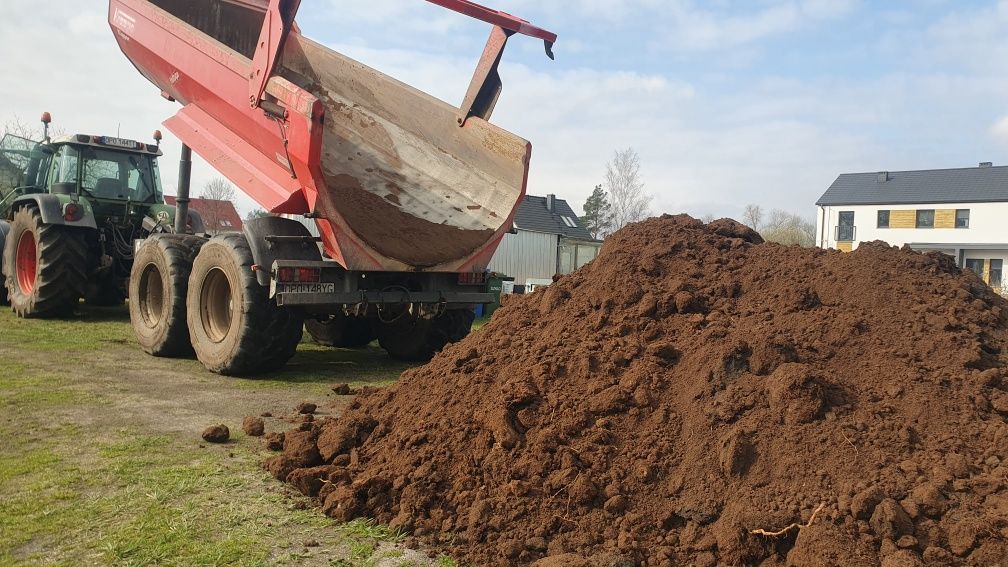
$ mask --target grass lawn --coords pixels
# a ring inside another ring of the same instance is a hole
[[[391,383],[406,366],[389,362],[378,349],[339,352],[304,343],[291,366],[278,374],[255,380],[228,379],[207,373],[195,360],[166,360],[147,357],[135,346],[125,309],[87,311],[84,316],[68,321],[18,320],[7,311],[0,312],[0,565],[392,565],[450,565],[448,558],[433,560],[396,544],[398,537],[387,529],[360,521],[340,525],[323,516],[310,503],[264,473],[259,466],[268,453],[257,439],[242,436],[239,418],[263,407],[293,407],[299,400],[323,398],[333,382],[380,385]],[[201,427],[221,421],[231,426],[232,444],[207,447],[198,436]],[[337,412],[339,399],[323,399]],[[290,427],[277,420],[270,429]]]

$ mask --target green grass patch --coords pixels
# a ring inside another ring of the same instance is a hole
[[[8,347],[15,346],[20,349],[43,352],[62,351],[85,351],[103,348],[111,344],[135,344],[135,339],[129,321],[129,313],[127,307],[103,308],[86,307],[69,319],[19,319],[7,308],[0,310],[0,326],[3,330],[3,344]]]
[[[0,421],[0,565],[44,564],[51,565],[110,564],[123,565],[241,565],[298,564],[303,542],[310,537],[335,554],[350,547],[356,565],[370,561],[364,554],[367,549],[374,550],[378,541],[394,541],[397,536],[385,528],[361,521],[339,526],[311,506],[294,506],[297,498],[258,467],[263,457],[255,445],[241,443],[224,447],[204,447],[169,436],[124,428],[107,429],[77,425],[69,414],[98,412],[109,402],[96,395],[82,395],[69,386],[67,378],[40,372],[0,356],[0,403],[6,419]],[[0,344],[10,348],[7,335]]]
[[[354,387],[358,387],[367,385],[380,387],[389,385],[395,382],[403,371],[416,366],[416,364],[393,361],[376,343],[360,349],[340,349],[321,346],[309,341],[302,341],[296,354],[283,369],[277,372],[237,381],[238,383],[251,387],[269,387],[284,388],[294,384],[318,383],[327,386],[332,384],[347,383]]]
[[[257,443],[237,433],[231,445],[201,447],[197,440],[143,427],[145,422],[117,409],[118,396],[138,395],[137,387],[110,379],[118,374],[144,372],[148,364],[157,365],[166,377],[185,374],[208,380],[231,380],[235,388],[295,389],[309,397],[314,390],[323,395],[332,383],[383,386],[393,382],[411,365],[392,362],[376,344],[360,350],[331,349],[303,341],[290,365],[281,372],[254,379],[224,378],[207,373],[196,360],[153,361],[138,352],[126,308],[94,309],[82,306],[81,314],[66,320],[24,320],[0,309],[0,565],[297,565],[309,558],[316,565],[322,556],[338,565],[368,566],[380,559],[400,558],[401,549],[381,544],[398,542],[402,536],[386,527],[362,520],[339,525],[259,468],[265,456]],[[165,411],[187,411],[183,405]]]

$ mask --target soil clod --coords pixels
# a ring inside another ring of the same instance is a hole
[[[207,427],[202,434],[202,438],[209,443],[226,443],[230,438],[230,432],[227,426],[222,424]]]
[[[258,437],[263,435],[265,430],[265,424],[262,418],[251,416],[243,418],[242,429],[247,436]]]

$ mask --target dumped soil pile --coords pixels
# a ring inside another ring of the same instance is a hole
[[[582,565],[958,565],[1008,565],[1008,383],[1003,352],[1008,345],[1008,305],[970,272],[960,272],[951,259],[869,243],[850,254],[761,243],[758,235],[731,221],[701,222],[681,215],[631,225],[608,240],[597,260],[545,290],[507,304],[483,330],[448,348],[425,367],[406,372],[396,387],[361,394],[342,417],[306,424],[285,436],[284,452],[266,463],[273,475],[320,499],[324,512],[340,520],[363,516],[386,522],[473,565]]]

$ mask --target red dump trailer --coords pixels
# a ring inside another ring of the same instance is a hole
[[[248,222],[242,235],[224,235],[207,240],[180,234],[151,239],[141,246],[131,282],[131,318],[142,346],[154,355],[180,355],[192,349],[210,370],[241,375],[282,366],[293,354],[304,320],[318,341],[336,346],[358,346],[376,339],[393,357],[421,360],[469,331],[473,305],[490,300],[480,289],[485,268],[504,234],[512,228],[513,216],[525,192],[532,144],[488,122],[502,88],[497,68],[508,39],[518,33],[543,40],[550,58],[555,35],[516,17],[463,0],[426,0],[490,24],[490,36],[461,107],[452,106],[302,36],[294,20],[301,0],[109,0],[109,23],[124,54],[167,98],[183,106],[164,125],[183,142],[183,156],[191,148],[270,212],[312,218],[321,237],[313,237],[301,222],[275,216]],[[188,188],[188,169],[184,158],[179,192]]]

